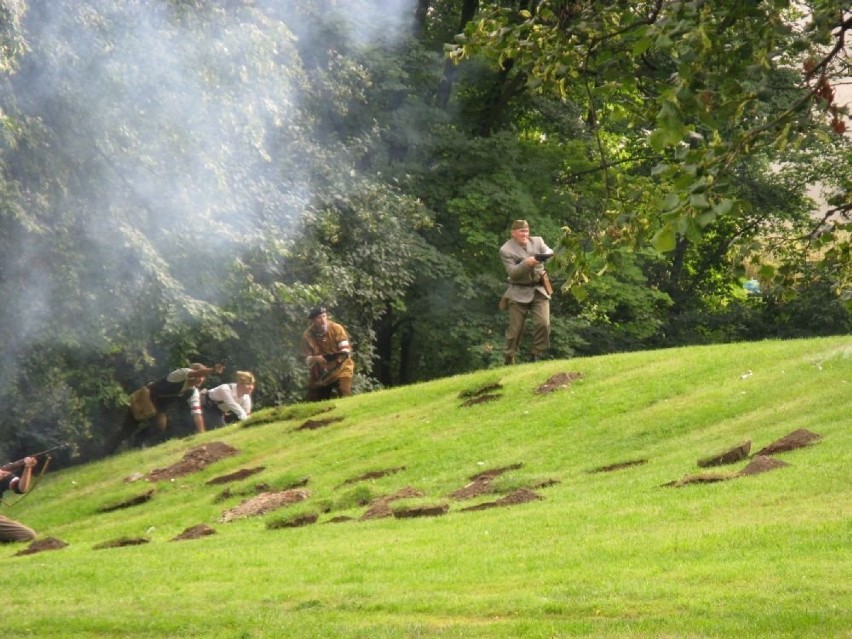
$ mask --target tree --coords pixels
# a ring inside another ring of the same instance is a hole
[[[528,8],[506,9],[494,3],[478,21],[470,23],[452,56],[459,61],[480,55],[491,61],[505,77],[504,84],[553,95],[580,106],[596,144],[595,168],[605,176],[600,224],[592,238],[591,252],[605,257],[617,248],[652,244],[662,252],[676,251],[687,242],[696,242],[716,220],[729,214],[746,215],[732,175],[745,157],[763,151],[782,157],[785,149],[820,138],[840,146],[848,114],[834,102],[832,83],[850,75],[849,57],[842,55],[852,16],[845,5],[834,0],[811,2],[805,15],[793,3],[575,2],[544,0]],[[568,271],[569,285],[577,292],[588,277],[589,253],[575,229],[570,229],[563,243],[575,254]],[[827,222],[834,231],[849,231],[849,208],[843,204]]]

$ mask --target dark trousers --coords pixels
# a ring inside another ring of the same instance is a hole
[[[307,393],[307,401],[321,401],[330,399],[335,389],[340,397],[346,397],[351,395],[352,377],[342,377],[327,385],[309,387]]]
[[[550,343],[549,339],[550,331],[550,299],[536,290],[533,300],[528,303],[521,303],[509,300],[508,305],[508,325],[505,336],[504,354],[508,357],[514,357],[518,351],[520,342],[523,335],[525,322],[528,315],[532,315],[533,325],[532,354],[537,357],[549,349]]]

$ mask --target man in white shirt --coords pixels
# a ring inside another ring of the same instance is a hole
[[[255,387],[255,377],[250,371],[237,371],[235,375],[236,382],[224,384],[208,390],[201,390],[201,405],[204,412],[204,422],[210,426],[220,426],[236,421],[242,421],[248,418],[252,411],[252,393]]]

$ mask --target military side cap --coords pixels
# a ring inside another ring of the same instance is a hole
[[[512,224],[512,231],[525,228],[529,228],[529,224],[526,220],[518,219],[520,220],[515,220]]]

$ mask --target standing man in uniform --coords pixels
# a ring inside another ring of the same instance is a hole
[[[304,331],[302,339],[302,352],[306,366],[310,368],[310,379],[307,394],[307,401],[318,401],[329,399],[335,389],[341,397],[350,396],[355,363],[351,358],[352,350],[346,329],[340,324],[329,321],[326,307],[318,306],[311,310],[308,316],[311,325]]]
[[[10,490],[21,495],[29,490],[32,479],[33,468],[37,463],[37,458],[27,456],[24,460],[24,469],[19,477],[12,472],[0,469],[0,498],[5,490]],[[0,542],[33,541],[36,537],[36,533],[30,528],[19,522],[12,520],[0,514]]]
[[[500,258],[506,270],[509,284],[501,302],[501,307],[508,311],[508,325],[505,335],[504,364],[514,364],[527,315],[531,313],[533,322],[533,341],[531,353],[532,361],[538,361],[550,345],[550,299],[552,289],[544,269],[544,262],[553,255],[553,251],[545,243],[541,237],[530,235],[529,225],[526,220],[515,220],[512,225],[511,238],[503,244],[499,251]]]

